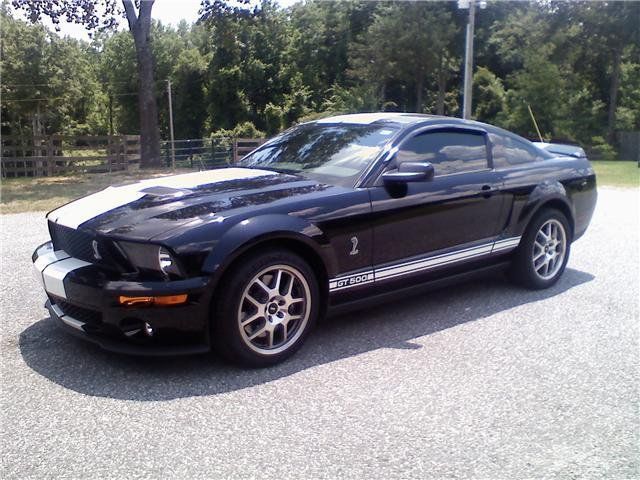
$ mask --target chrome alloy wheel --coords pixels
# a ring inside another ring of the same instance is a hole
[[[269,355],[280,353],[293,345],[304,331],[310,315],[310,287],[301,272],[292,266],[284,265],[276,265],[267,268],[255,275],[243,292],[237,316],[241,337],[248,347],[261,354]]]
[[[555,219],[551,219],[542,224],[536,235],[533,246],[532,261],[534,270],[541,279],[547,280],[555,276],[562,267],[565,258],[567,245],[566,234],[563,224],[559,221]]]

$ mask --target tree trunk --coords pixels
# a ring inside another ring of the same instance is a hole
[[[444,57],[445,56],[441,55],[439,64],[439,68],[437,76],[437,85],[438,89],[436,105],[436,115],[444,115],[445,96],[446,90],[446,86],[447,74],[446,76]]]
[[[615,139],[615,126],[616,118],[617,100],[620,82],[622,49],[620,46],[614,53],[612,72],[609,94],[608,116],[607,129],[607,139],[610,144],[613,144]]]
[[[384,104],[385,104],[386,98],[386,82],[383,82],[379,89],[379,101],[380,109],[383,110],[386,108]]]
[[[159,166],[161,162],[160,153],[160,140],[157,103],[155,92],[155,83],[153,67],[153,59],[150,46],[151,9],[155,0],[147,0],[140,2],[140,7],[137,16],[132,0],[122,0],[131,33],[133,37],[136,50],[138,77],[138,94],[140,121],[140,166],[143,168]]]
[[[424,73],[421,69],[417,72],[416,83],[416,96],[415,113],[421,113],[422,111],[423,92],[424,86]]]

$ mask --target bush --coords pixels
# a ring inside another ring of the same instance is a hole
[[[594,159],[601,160],[617,160],[617,152],[615,148],[609,144],[600,136],[592,137],[592,150]]]
[[[239,138],[265,138],[265,132],[261,131],[256,128],[252,122],[246,121],[235,126],[232,131],[234,137]]]
[[[237,125],[232,129],[220,129],[215,131],[210,134],[210,138],[214,140],[218,140],[218,143],[225,145],[230,145],[232,140],[235,138],[265,138],[265,133],[257,129],[252,123],[247,121]]]
[[[268,103],[265,108],[264,112],[267,134],[272,135],[278,132],[283,129],[284,123],[284,119],[285,115],[282,108],[272,103]]]
[[[506,94],[501,80],[495,74],[485,67],[478,67],[473,79],[473,97],[475,105],[474,116],[479,121],[490,123],[496,123],[497,116],[502,113],[505,107],[505,100]]]

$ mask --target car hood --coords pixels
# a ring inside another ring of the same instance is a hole
[[[214,221],[229,217],[236,211],[259,207],[337,187],[331,187],[300,176],[264,170],[233,167],[145,180],[129,185],[113,186],[60,207],[47,215],[49,221],[72,228],[108,235],[139,240],[149,240],[155,236],[166,233],[196,219]]]

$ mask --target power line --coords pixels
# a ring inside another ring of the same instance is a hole
[[[2,83],[0,87],[26,87],[49,86],[54,87],[58,85],[51,83],[46,83],[24,84],[12,84]],[[125,81],[116,81],[112,82],[98,82],[102,85],[128,84],[132,82]]]
[[[63,96],[61,97],[35,98],[21,99],[2,99],[2,102],[24,102],[41,101],[58,100],[68,98]],[[138,92],[128,92],[130,93],[125,93],[111,94],[110,96],[114,97],[121,96],[127,96],[138,95]]]

